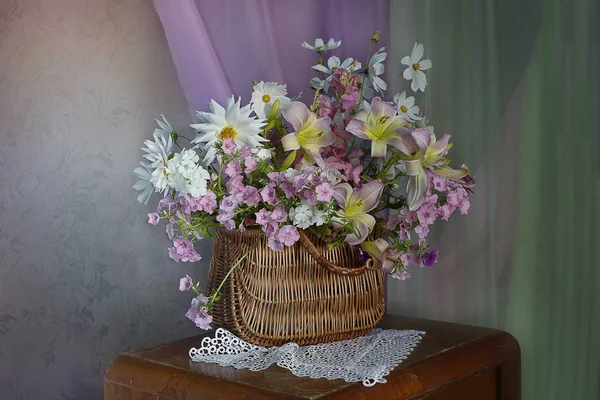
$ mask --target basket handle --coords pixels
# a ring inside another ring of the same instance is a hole
[[[309,237],[303,230],[299,230],[300,236],[299,242],[308,253],[314,258],[316,262],[331,273],[343,276],[356,276],[364,273],[368,269],[372,267],[372,260],[369,258],[365,264],[357,268],[342,267],[335,264],[330,261],[325,257],[321,253]]]

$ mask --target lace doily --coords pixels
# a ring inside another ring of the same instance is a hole
[[[204,337],[199,348],[190,348],[189,355],[193,361],[216,363],[220,365],[255,371],[263,370],[274,364],[289,370],[295,375],[301,377],[336,379],[342,379],[348,382],[362,382],[366,386],[387,382],[385,378],[393,369],[401,363],[420,341],[425,332],[413,330],[386,330],[376,329],[364,336],[352,339],[329,343],[305,346],[289,343],[279,347],[266,348],[249,344],[226,330],[218,327],[214,338]]]

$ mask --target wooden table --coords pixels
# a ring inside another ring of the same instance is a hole
[[[368,388],[359,383],[349,383],[339,380],[300,378],[277,366],[273,366],[263,371],[255,372],[210,364],[192,362],[188,355],[189,348],[199,346],[202,336],[193,337],[154,347],[122,354],[111,363],[106,372],[104,387],[105,399],[138,400],[154,399],[163,400],[190,400],[221,399],[225,400],[260,399],[283,400],[287,399],[366,400],[370,399],[487,400],[520,400],[520,350],[517,341],[508,333],[491,329],[406,317],[386,316],[380,326],[385,328],[425,330],[426,335],[409,357],[387,377],[388,383]]]

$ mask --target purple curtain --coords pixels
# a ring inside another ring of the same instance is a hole
[[[364,63],[369,48],[371,35],[378,29],[381,33],[381,42],[374,45],[374,50],[387,45],[389,38],[389,20],[390,0],[180,0],[154,0],[154,6],[162,22],[180,82],[192,111],[206,109],[208,101],[212,98],[221,103],[232,94],[242,97],[242,103],[249,102],[253,80],[276,81],[287,84],[288,93],[291,97],[303,90],[305,99],[313,96],[308,81],[317,73],[310,68],[316,61],[316,54],[300,46],[303,40],[313,44],[315,38],[342,40],[342,46],[328,54],[342,58],[350,56]]]

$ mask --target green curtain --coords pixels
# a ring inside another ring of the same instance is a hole
[[[440,249],[440,261],[434,268],[415,271],[412,281],[387,283],[390,312],[496,327],[514,334],[522,348],[523,399],[600,399],[600,264],[597,260],[600,217],[600,79],[600,3],[596,0],[435,0],[423,1],[391,0],[391,42],[387,76],[393,93],[410,87],[401,77],[400,57],[409,54],[415,41],[425,45],[425,56],[433,61],[433,69],[427,72],[430,87],[416,101],[424,106],[437,134],[452,133],[455,144],[451,154],[456,163],[466,162],[478,179],[470,213],[436,229],[434,241]]]

